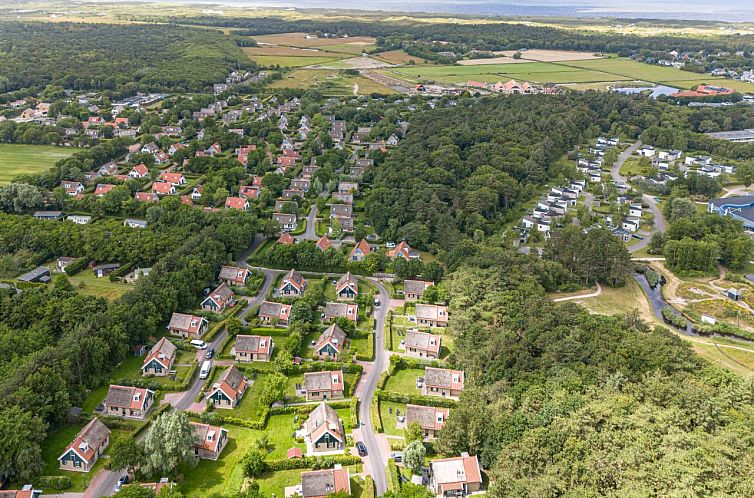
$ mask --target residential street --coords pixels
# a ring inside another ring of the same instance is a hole
[[[312,204],[309,212],[306,218],[306,227],[305,232],[301,235],[293,237],[298,241],[307,240],[316,241],[320,239],[316,234],[316,219],[318,212],[318,208],[316,204]]]
[[[656,232],[663,232],[666,228],[666,223],[661,211],[657,206],[654,197],[647,194],[643,194],[642,201],[647,204],[653,215],[654,221],[654,225],[651,231],[643,239],[638,241],[629,247],[629,252],[635,252],[645,247],[650,243],[651,235]],[[620,169],[627,159],[637,150],[642,146],[642,141],[638,140],[620,154],[619,158],[611,168],[611,174],[613,181],[620,182],[626,182],[628,179],[620,174]]]

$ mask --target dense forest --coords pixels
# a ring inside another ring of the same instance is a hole
[[[234,69],[253,67],[234,41],[217,30],[197,29],[173,26],[101,24],[1,22],[0,27],[0,93],[29,88],[40,90],[50,83],[77,90],[166,91],[199,91],[221,81]]]
[[[557,162],[572,147],[604,132],[637,135],[641,129],[657,122],[659,111],[655,104],[643,99],[628,98],[613,94],[574,94],[558,97],[463,100],[458,106],[429,111],[418,116],[412,122],[410,134],[397,151],[389,156],[375,174],[374,184],[366,203],[368,216],[378,230],[394,240],[406,239],[413,246],[423,249],[438,248],[449,249],[463,237],[471,237],[477,240],[494,231],[502,221],[511,221],[522,213],[513,208],[533,197],[540,185],[551,179],[565,178],[576,173]]]
[[[451,330],[457,347],[450,359],[467,373],[467,386],[441,433],[437,448],[452,455],[464,450],[480,455],[484,466],[490,468],[490,496],[542,497],[567,496],[752,496],[754,489],[751,421],[754,416],[754,389],[750,380],[743,380],[697,358],[687,344],[663,328],[652,329],[632,314],[610,317],[592,315],[574,304],[553,304],[523,268],[508,262],[483,269],[467,265],[455,272],[450,279]]]
[[[113,367],[129,355],[133,345],[142,342],[162,328],[174,311],[195,308],[204,288],[213,282],[221,264],[243,251],[256,231],[258,223],[253,215],[238,212],[204,213],[177,203],[161,207],[159,215],[148,228],[134,231],[115,221],[82,226],[36,220],[28,216],[0,215],[0,260],[3,266],[16,263],[40,263],[62,255],[100,262],[133,263],[152,266],[152,273],[139,281],[135,288],[111,303],[78,293],[64,277],[55,277],[52,286],[31,286],[18,293],[10,289],[0,289],[0,343],[5,352],[0,365],[0,479],[28,480],[42,469],[40,444],[48,429],[59,425],[72,405],[79,406],[90,390],[102,384]]]
[[[163,20],[176,23],[240,28],[244,31],[237,33],[251,36],[285,32],[318,32],[354,36],[372,36],[378,38],[378,45],[385,49],[399,48],[406,45],[415,45],[431,56],[431,52],[457,50],[463,53],[472,49],[481,50],[513,50],[523,48],[532,48],[610,52],[629,54],[640,50],[692,52],[703,50],[737,52],[754,50],[754,35],[705,37],[677,36],[641,36],[573,29],[563,29],[497,22],[485,23],[438,23],[329,21],[309,20],[292,21],[272,17],[231,19],[206,16],[187,18],[168,18]],[[434,46],[433,42],[439,40],[452,44]]]

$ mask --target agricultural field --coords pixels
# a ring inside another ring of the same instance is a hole
[[[382,52],[371,56],[374,58],[386,62],[390,64],[399,65],[411,64],[412,60],[416,64],[422,64],[427,62],[425,59],[407,54],[404,50],[393,50],[391,51]]]
[[[0,144],[0,185],[9,183],[15,177],[22,174],[32,174],[44,171],[52,167],[58,160],[63,159],[71,155],[73,151],[65,148],[53,146],[30,145]]]

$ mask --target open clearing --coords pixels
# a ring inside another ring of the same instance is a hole
[[[353,95],[354,83],[359,85],[357,94],[364,95],[374,93],[392,94],[394,91],[372,80],[359,76],[347,75],[338,70],[316,69],[299,69],[287,74],[280,80],[274,81],[269,87],[274,88],[316,89],[326,95]]]
[[[365,47],[374,45],[376,41],[373,37],[330,38],[307,38],[307,33],[282,33],[251,37],[258,43],[262,44],[309,48],[314,47],[329,47],[336,50],[346,47],[356,47],[360,52]]]
[[[371,56],[374,58],[392,64],[400,65],[405,64],[410,64],[412,60],[416,64],[427,63],[425,59],[407,54],[404,50],[393,50],[391,51],[382,52]]]
[[[50,168],[59,160],[70,156],[74,151],[70,149],[52,146],[30,145],[0,144],[0,185],[9,183],[15,177],[22,174],[32,174],[41,172]]]
[[[458,63],[459,65],[468,66],[504,64],[530,63],[530,60],[520,59],[515,59],[511,57],[505,56],[496,57],[475,59],[460,60]]]
[[[243,50],[248,56],[287,56],[310,57],[322,57],[324,53],[320,50],[315,48],[308,48],[308,49],[284,46],[261,46],[259,47],[244,47]]]

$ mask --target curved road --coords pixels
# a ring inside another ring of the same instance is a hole
[[[654,225],[649,235],[645,236],[643,240],[640,240],[629,247],[629,252],[635,252],[645,247],[650,243],[651,235],[656,232],[662,232],[666,230],[666,225],[664,217],[656,204],[654,197],[647,194],[642,194],[642,201],[647,204],[653,215],[654,221]],[[618,159],[611,169],[611,174],[613,181],[627,183],[627,178],[620,174],[620,169],[627,159],[637,150],[641,147],[642,143],[639,139],[620,154]]]
[[[298,236],[293,237],[298,241],[305,240],[317,241],[320,237],[316,236],[316,217],[318,213],[318,208],[316,204],[312,204],[309,212],[306,218],[306,228],[304,233]]]

